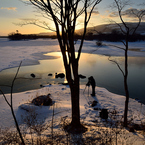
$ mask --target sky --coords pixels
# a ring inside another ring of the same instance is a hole
[[[30,5],[27,5],[20,0],[0,0],[0,36],[6,36],[11,33],[16,32],[16,30],[23,34],[37,34],[43,32],[48,32],[51,30],[47,30],[43,28],[37,27],[39,26],[30,25],[20,26],[16,24],[18,24],[23,22],[27,20],[42,20],[42,17],[39,17],[34,6]],[[103,1],[99,4],[97,6],[95,9],[88,26],[92,27],[93,26],[109,23],[110,20],[112,19],[116,21],[118,21],[118,16],[116,11],[117,10],[110,7],[113,1],[114,0],[101,0]],[[134,0],[130,0],[132,4],[126,7],[126,10],[129,10],[133,8],[137,11],[142,8],[145,8],[145,5],[138,5],[144,3],[145,3],[144,0],[137,0],[139,1]],[[78,29],[82,28],[83,24],[82,25],[83,16],[84,15],[82,15],[79,20],[77,25],[77,29]],[[126,14],[126,20],[130,20],[130,17],[132,21],[136,21],[134,17],[128,16]],[[54,26],[53,22],[46,20],[44,21],[48,22],[50,26]],[[27,0],[22,0],[25,1],[29,1]]]

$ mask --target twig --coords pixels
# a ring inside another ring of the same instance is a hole
[[[52,125],[51,129],[52,137],[52,145],[53,143],[53,127],[54,115],[54,105],[53,103],[53,108],[52,121]]]
[[[112,46],[120,49],[125,51],[125,49],[121,47],[114,45],[108,44],[105,46]]]
[[[16,73],[15,77],[14,78],[10,87],[11,87],[11,93],[10,98],[10,102],[8,101],[5,95],[1,89],[0,90],[0,91],[2,94],[5,100],[9,107],[10,107],[13,118],[16,126],[16,128],[19,134],[22,144],[23,145],[25,145],[24,140],[21,133],[17,120],[14,112],[13,106],[13,102],[12,97],[13,91],[14,83],[16,79],[20,68],[22,63],[22,61],[21,61]]]
[[[112,60],[110,59],[111,55],[110,57],[109,55],[108,60],[116,64],[121,72],[122,72],[123,76],[125,75],[122,69],[118,63],[114,60]]]
[[[0,91],[2,94],[5,100],[9,107],[11,107],[11,105],[8,101],[5,95],[1,89],[0,90]]]

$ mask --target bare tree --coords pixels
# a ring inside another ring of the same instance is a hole
[[[97,4],[98,4],[103,0],[29,0],[29,4],[33,5],[43,13],[43,17],[47,18],[48,20],[52,20],[54,23],[56,30],[57,37],[62,55],[63,57],[64,69],[65,67],[66,78],[70,87],[71,95],[72,115],[71,127],[75,129],[77,129],[81,127],[80,118],[79,97],[79,74],[78,76],[79,60],[81,55],[82,49],[83,44],[85,36],[88,23],[91,17],[91,15],[93,11]],[[77,55],[75,53],[76,51],[74,39],[74,35],[77,21],[80,16],[84,16],[81,18],[85,19],[83,21],[84,26],[83,27],[83,33]],[[49,29],[48,25],[45,22],[46,29],[48,28]]]
[[[15,115],[13,107],[13,91],[14,83],[17,77],[20,67],[22,62],[20,62],[20,64],[18,68],[15,76],[12,82],[11,86],[9,86],[11,89],[10,100],[9,102],[3,91],[0,89],[0,91],[2,94],[5,100],[9,107],[10,107],[11,111],[15,124],[17,130],[20,138],[21,140],[22,145],[25,145],[24,140],[22,134],[20,130],[20,128],[18,124],[18,122]]]
[[[145,10],[143,9],[139,11],[134,11],[137,9],[130,9],[128,12],[124,13],[123,8],[124,10],[125,6],[129,5],[129,0],[114,0],[114,4],[116,4],[112,6],[116,8],[117,8],[119,17],[121,21],[121,25],[120,23],[116,23],[119,27],[121,31],[121,32],[125,37],[125,41],[122,41],[124,47],[117,47],[120,49],[124,50],[124,55],[125,59],[124,66],[124,70],[122,69],[116,61],[110,60],[114,62],[115,62],[121,71],[123,75],[124,79],[124,88],[126,96],[125,104],[124,117],[124,126],[127,127],[127,116],[128,110],[129,96],[128,81],[127,83],[128,77],[128,58],[129,42],[129,37],[132,37],[135,33],[138,28],[139,27],[144,15],[145,15]],[[124,18],[122,17],[125,15],[129,15],[137,19],[137,21],[136,25],[131,27],[130,24],[131,23],[126,22]]]

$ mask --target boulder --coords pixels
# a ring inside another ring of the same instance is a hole
[[[32,103],[37,106],[48,106],[52,105],[52,99],[50,98],[50,94],[46,95],[42,95],[37,97],[32,100]]]
[[[64,75],[66,74],[62,73],[57,74],[56,72],[55,77],[56,78],[64,78],[66,76]]]
[[[32,77],[35,78],[35,74],[33,73],[29,75]]]
[[[49,75],[48,73],[48,76],[52,76],[51,72]]]
[[[79,78],[83,79],[87,77],[81,74],[77,75],[79,76]]]

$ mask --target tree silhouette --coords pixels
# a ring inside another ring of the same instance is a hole
[[[127,118],[128,108],[129,98],[130,96],[129,97],[128,81],[127,83],[128,79],[128,57],[129,41],[130,37],[132,37],[133,36],[140,25],[142,19],[145,14],[145,10],[143,9],[139,11],[136,12],[134,9],[130,9],[130,11],[126,13],[123,13],[123,8],[124,10],[125,6],[129,5],[129,0],[114,0],[115,3],[113,4],[116,4],[112,6],[115,8],[117,8],[119,17],[121,21],[121,24],[117,23],[115,24],[118,25],[121,31],[121,32],[125,37],[125,41],[122,41],[123,45],[125,46],[123,47],[117,47],[120,49],[124,50],[124,55],[125,59],[124,66],[124,70],[122,69],[116,61],[110,60],[111,61],[115,62],[121,71],[123,75],[124,79],[124,88],[126,96],[125,104],[124,117],[124,126],[127,127]],[[123,15],[130,15],[134,18],[137,18],[138,21],[135,26],[131,26],[130,23],[128,23],[124,20]]]
[[[6,96],[2,90],[1,89],[0,87],[0,91],[4,98],[8,106],[10,107],[11,111],[15,124],[17,131],[21,140],[21,144],[24,145],[25,145],[25,144],[21,131],[17,120],[14,112],[13,103],[13,89],[15,81],[17,78],[18,73],[22,63],[22,61],[21,61],[18,68],[14,78],[12,82],[11,86],[6,86],[11,88],[10,100],[9,102]]]
[[[52,20],[54,23],[56,30],[57,37],[62,55],[63,56],[63,60],[66,76],[66,78],[70,87],[71,95],[72,115],[71,128],[74,129],[78,129],[81,127],[80,118],[79,97],[79,74],[78,76],[79,61],[81,54],[84,40],[88,23],[91,17],[93,11],[96,5],[98,4],[103,0],[29,0],[30,4],[34,5],[37,8],[43,13],[43,17],[47,18],[48,20]],[[80,16],[84,16],[81,18],[85,19],[83,21],[84,26],[83,27],[83,33],[82,35],[80,44],[77,55],[74,53],[76,52],[74,35],[75,33],[76,25],[77,21]],[[44,27],[49,30],[47,23],[43,23],[43,27]],[[34,23],[32,24],[37,25],[35,21]]]

